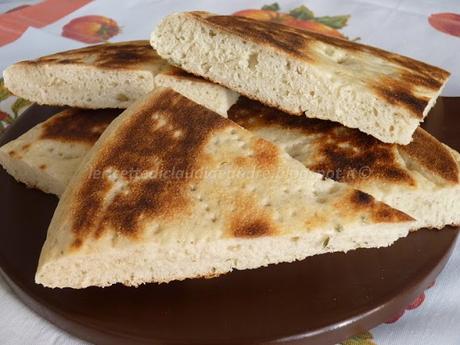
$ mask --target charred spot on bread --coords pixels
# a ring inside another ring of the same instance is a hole
[[[126,118],[125,122],[110,140],[110,148],[100,152],[99,158],[88,174],[85,181],[78,190],[72,228],[75,235],[83,240],[92,234],[98,237],[109,227],[126,236],[137,238],[142,232],[144,219],[153,217],[167,219],[173,218],[178,212],[185,211],[190,207],[191,201],[186,187],[195,179],[200,178],[195,172],[199,168],[201,160],[206,158],[203,148],[211,135],[216,131],[232,125],[228,120],[166,88],[147,100],[130,116]],[[125,184],[130,193],[117,192],[109,204],[105,204],[105,198],[118,180]],[[101,171],[101,178],[93,179],[91,173]],[[131,170],[132,174],[123,174],[127,167]],[[186,172],[182,174],[171,175],[173,172]],[[177,131],[181,132],[180,136],[176,135]]]
[[[361,191],[357,190],[353,193],[351,200],[353,204],[360,205],[368,205],[372,203],[373,201],[373,197],[370,195]]]
[[[102,68],[111,68],[128,69],[132,66],[137,66],[144,63],[150,63],[156,60],[161,60],[152,48],[147,40],[142,40],[138,41],[134,41],[114,43],[107,43],[95,45],[83,48],[66,51],[42,57],[35,60],[31,60],[20,62],[20,64],[33,65],[56,63],[66,65],[66,64],[89,65]]]
[[[288,131],[298,131],[299,135],[312,136],[311,143],[305,145],[311,145],[313,149],[308,160],[303,163],[312,170],[340,182],[351,183],[369,183],[373,181],[391,182],[415,187],[416,182],[398,160],[397,145],[383,143],[371,136],[361,132],[356,129],[347,128],[335,122],[296,116],[291,116],[277,109],[262,104],[244,97],[240,97],[237,103],[231,107],[227,114],[229,118],[249,130],[254,130],[271,127],[284,129]]]
[[[238,16],[211,16],[205,17],[200,15],[200,12],[191,12],[195,17],[219,28],[220,30],[229,31],[233,33],[265,45],[273,45],[279,49],[290,54],[304,58],[309,58],[304,48],[307,43],[306,36],[302,35],[302,30],[290,27],[280,24],[272,22],[268,23]]]
[[[402,83],[400,79],[393,80],[386,78],[380,83],[372,86],[375,91],[377,96],[386,100],[389,104],[396,105],[406,108],[412,115],[414,117],[418,119],[423,119],[423,112],[430,100],[428,97],[418,96],[413,92],[412,84],[406,83]]]
[[[398,148],[402,155],[407,157],[426,171],[445,182],[455,184],[459,183],[459,170],[457,162],[447,148],[440,142],[427,132],[420,128],[418,128],[414,133],[412,142],[407,145],[398,145]]]
[[[429,98],[422,95],[426,93],[435,93],[441,88],[450,74],[446,71],[419,61],[380,49],[339,38],[333,37],[272,22],[260,21],[254,19],[236,16],[221,16],[203,12],[191,12],[187,14],[211,28],[224,33],[238,36],[242,39],[258,45],[268,47],[280,54],[290,56],[313,65],[328,65],[332,70],[336,64],[346,66],[346,60],[366,61],[371,59],[375,61],[375,65],[390,68],[391,73],[378,73],[376,78],[365,77],[365,84],[374,95],[397,107],[404,109],[408,116],[418,119],[423,119],[425,110],[429,102]],[[345,58],[338,60],[331,58],[332,54],[325,53],[325,48],[333,52],[337,52]]]
[[[376,223],[389,222],[395,223],[396,222],[405,222],[413,220],[413,218],[406,214],[398,210],[394,209],[387,205],[381,202],[376,201],[372,196],[364,192],[357,190],[352,190],[349,195],[348,200],[351,209],[358,210],[369,210],[371,220]]]
[[[65,142],[77,142],[89,144],[94,144],[106,128],[122,110],[114,109],[93,110],[72,108],[65,110],[47,121],[43,124],[40,139],[50,139]]]
[[[241,219],[240,221],[236,220],[233,226],[232,231],[234,237],[247,238],[253,238],[270,235],[274,232],[271,226],[267,221],[263,219],[259,219],[247,221]]]

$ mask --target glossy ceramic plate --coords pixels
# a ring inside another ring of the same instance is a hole
[[[34,283],[34,275],[40,251],[45,239],[47,228],[57,203],[57,198],[25,187],[0,169],[0,266],[2,274],[25,304],[51,322],[77,336],[97,344],[239,344],[262,343],[297,344],[333,344],[355,334],[369,329],[385,321],[400,311],[433,282],[446,263],[459,231],[449,227],[442,231],[420,230],[397,242],[389,248],[356,250],[346,254],[340,253],[315,256],[296,263],[274,265],[256,270],[238,271],[212,279],[199,279],[160,285],[148,284],[135,289],[118,285],[107,288],[90,288],[82,290],[62,289],[47,289]],[[460,149],[460,98],[444,98],[439,101],[423,127],[453,148]],[[6,132],[0,142],[4,144],[56,112],[58,108],[32,106]]]

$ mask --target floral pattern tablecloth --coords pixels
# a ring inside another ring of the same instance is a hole
[[[4,70],[10,63],[59,51],[81,47],[90,44],[137,39],[147,39],[154,26],[164,16],[172,12],[197,9],[220,13],[240,15],[261,20],[272,21],[345,39],[354,40],[404,54],[445,68],[453,74],[443,93],[444,96],[460,96],[460,0],[325,0],[279,1],[275,3],[266,0],[200,1],[162,0],[43,0],[16,0],[0,2],[0,69]],[[344,341],[342,345],[460,345],[460,243],[458,243],[447,266],[434,285],[398,315],[379,327]],[[26,344],[85,344],[79,340],[56,328],[30,311],[17,300],[5,283],[0,278],[0,343],[13,345]],[[31,104],[27,101],[13,96],[2,86],[4,81],[0,79],[0,134],[9,125]]]

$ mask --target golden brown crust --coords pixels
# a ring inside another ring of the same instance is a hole
[[[238,157],[234,160],[236,164],[242,167],[255,167],[259,169],[263,169],[268,172],[273,168],[276,168],[279,161],[279,152],[277,148],[273,145],[265,140],[259,138],[251,144],[251,148],[253,152],[251,155]]]
[[[142,65],[156,63],[162,61],[153,49],[147,40],[131,41],[116,43],[106,43],[58,53],[42,57],[35,60],[22,61],[18,64],[31,65],[54,64],[74,64],[89,65],[100,68],[121,69],[135,69]]]
[[[384,99],[390,104],[404,107],[410,111],[413,116],[421,120],[424,118],[423,113],[430,100],[428,97],[416,96],[412,93],[412,84],[410,83],[404,84],[399,80],[386,77],[381,77],[372,87],[373,89],[378,96]]]
[[[77,142],[79,143],[94,144],[106,128],[122,110],[114,109],[90,110],[73,108],[65,110],[51,118],[42,125],[42,132],[39,139],[48,139],[55,140],[67,143]]]
[[[258,102],[250,100],[241,96],[238,102],[228,110],[228,118],[234,121],[247,129],[252,130],[263,127],[267,128],[271,126],[292,130],[300,131],[307,136],[311,136],[313,150],[307,161],[303,163],[312,170],[322,174],[337,181],[353,184],[358,184],[362,182],[369,183],[373,181],[386,182],[415,186],[415,181],[405,167],[401,165],[397,159],[397,150],[395,145],[382,143],[378,140],[355,129],[350,129],[333,122],[303,117],[290,116],[276,109],[265,106]]]
[[[257,166],[261,168],[269,170],[269,169],[278,165],[279,156],[279,152],[277,148],[272,144],[263,139],[259,138],[254,143],[252,146],[254,153],[254,158]]]
[[[424,170],[429,171],[435,180],[451,183],[459,183],[459,169],[458,164],[452,155],[444,145],[419,127],[414,134],[413,141],[407,146],[383,143],[378,140],[355,129],[347,128],[337,123],[303,117],[290,116],[276,109],[265,106],[258,102],[250,100],[242,96],[238,101],[228,112],[228,117],[245,128],[251,130],[263,127],[279,127],[289,130],[299,131],[312,138],[312,152],[304,163],[312,170],[322,174],[337,181],[344,182],[357,186],[361,183],[369,184],[375,182],[396,184],[411,187],[415,187],[417,183],[411,172],[400,159],[400,154],[407,160],[415,163]]]
[[[371,221],[374,223],[380,223],[384,222],[389,223],[405,222],[413,220],[410,216],[398,210],[392,208],[384,203],[378,202],[370,195],[361,191],[357,190],[352,190],[349,199],[344,201],[346,205],[349,205],[350,209],[355,211],[366,210],[372,209],[371,216]]]
[[[232,232],[234,237],[252,238],[264,236],[271,235],[273,231],[269,223],[265,219],[261,219],[251,220],[249,222],[245,222],[245,220],[237,219],[232,225]]]
[[[272,221],[269,213],[257,205],[257,201],[247,195],[241,195],[241,196],[237,205],[237,210],[231,214],[229,221],[229,234],[231,237],[242,238],[253,238],[265,236],[272,236],[277,234],[278,232]]]
[[[264,45],[273,46],[281,51],[301,58],[310,61],[314,61],[314,57],[308,54],[307,46],[312,39],[301,30],[276,23],[271,22],[269,23],[248,18],[236,16],[229,16],[211,15],[205,12],[191,12],[190,14],[196,18],[214,26],[220,30],[239,35],[244,38]]]
[[[375,94],[389,103],[405,108],[412,117],[422,119],[424,110],[428,104],[429,99],[414,90],[415,87],[424,87],[425,93],[434,96],[450,75],[447,71],[438,68],[413,59],[372,47],[345,40],[291,27],[276,23],[260,21],[248,18],[235,16],[219,16],[204,12],[190,12],[189,15],[218,30],[239,36],[245,40],[274,48],[278,51],[305,61],[312,64],[320,64],[324,58],[319,56],[315,48],[319,44],[335,47],[351,55],[355,54],[362,55],[364,59],[371,61],[378,59],[396,71],[390,75],[383,74],[379,77],[367,78],[366,83]]]
[[[264,236],[274,236],[301,230],[324,229],[333,225],[330,219],[330,213],[338,214],[347,224],[360,224],[360,218],[366,218],[370,221],[395,223],[412,219],[377,202],[369,197],[356,196],[351,189],[338,185],[335,192],[327,192],[327,204],[322,207],[318,197],[311,191],[295,200],[302,200],[302,204],[287,214],[295,218],[295,229],[281,224],[279,213],[272,208],[271,201],[263,194],[255,193],[250,184],[255,181],[255,186],[271,188],[270,181],[262,180],[259,186],[256,177],[219,180],[216,184],[201,180],[207,177],[203,170],[210,172],[225,163],[230,164],[228,172],[239,172],[233,164],[237,157],[252,154],[252,165],[264,172],[270,169],[268,177],[280,177],[277,173],[284,173],[283,168],[290,167],[297,172],[306,173],[299,164],[282,160],[287,157],[274,145],[250,135],[236,124],[212,112],[169,89],[158,89],[129,109],[109,127],[80,172],[77,181],[70,185],[62,200],[67,208],[58,215],[72,233],[69,251],[81,250],[86,243],[103,237],[114,244],[120,236],[132,243],[150,238],[162,231],[187,231],[197,216],[195,212],[202,201],[200,193],[216,200],[220,215],[198,224],[220,223],[216,225],[217,229],[230,238],[256,238]],[[279,183],[288,185],[289,189],[297,191],[296,182],[282,177]],[[303,175],[305,179],[321,180],[319,176]],[[236,146],[221,143],[231,140]],[[178,237],[190,234],[177,233]],[[308,229],[302,228],[302,221]]]
[[[399,163],[395,148],[357,130],[346,129],[342,127],[314,141],[314,153],[309,168],[328,177],[341,182],[356,184],[363,182],[367,184],[378,181],[410,186],[415,186],[416,182],[408,171]]]
[[[199,176],[196,172],[205,156],[202,150],[205,143],[215,131],[232,125],[229,121],[215,114],[168,89],[158,92],[127,118],[116,134],[99,154],[99,159],[89,171],[77,192],[76,203],[73,208],[73,222],[72,229],[79,243],[91,236],[99,237],[107,228],[116,229],[117,233],[136,238],[142,234],[143,220],[155,218],[160,219],[169,219],[181,212],[185,212],[190,206],[187,184]],[[113,185],[106,173],[110,171],[114,171],[126,185],[128,193],[117,193],[114,200],[107,206],[104,201]],[[142,179],[143,174],[154,174]]]
[[[426,170],[436,177],[440,178],[444,181],[455,184],[459,183],[459,168],[457,162],[447,148],[435,138],[421,128],[417,128],[413,136],[413,141],[407,145],[398,145],[399,149],[402,154],[418,164],[421,168]]]

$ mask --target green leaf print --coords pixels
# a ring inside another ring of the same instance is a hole
[[[11,94],[8,90],[4,85],[4,81],[3,78],[0,78],[0,102],[6,99],[11,96]]]
[[[262,10],[268,10],[275,11],[275,12],[280,10],[280,8],[279,4],[275,2],[276,3],[273,3],[269,5],[264,5],[262,8]]]
[[[350,15],[342,15],[340,16],[325,16],[314,18],[314,20],[330,27],[336,29],[340,29],[346,26],[348,21],[350,17]]]
[[[22,98],[18,98],[13,104],[11,107],[12,110],[15,116],[17,117],[20,111],[25,107],[31,104],[31,102]]]
[[[314,17],[314,13],[310,9],[303,5],[302,5],[290,11],[289,14],[297,19],[302,20],[306,20],[313,19]]]

